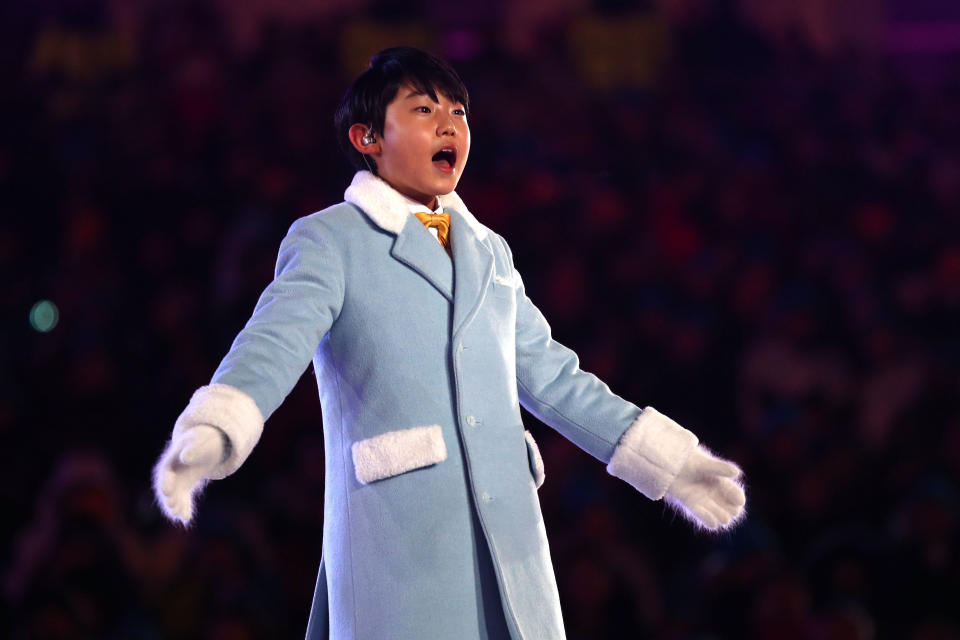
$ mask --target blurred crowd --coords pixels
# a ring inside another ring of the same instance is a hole
[[[248,3],[61,1],[7,4],[1,9],[0,272],[4,288],[0,343],[0,488],[8,525],[0,529],[0,636],[8,638],[275,638],[303,634],[322,546],[323,438],[315,381],[309,371],[268,423],[262,440],[240,473],[207,487],[195,526],[186,532],[163,521],[150,492],[149,472],[190,392],[207,382],[271,276],[279,242],[294,219],[340,201],[352,174],[333,141],[332,110],[368,55],[398,42],[423,46],[450,58],[471,91],[473,148],[459,192],[479,219],[509,240],[531,296],[564,342],[619,395],[668,414],[745,470],[749,516],[733,533],[700,534],[662,504],[649,502],[550,429],[524,415],[543,451],[547,479],[540,493],[569,639],[628,638],[699,639],[960,639],[960,331],[960,64],[935,86],[916,84],[907,69],[872,47],[871,25],[822,31],[808,17],[796,28],[756,2],[583,2],[479,5],[406,2]],[[57,305],[58,323],[49,330],[32,329],[28,312],[41,299]]]

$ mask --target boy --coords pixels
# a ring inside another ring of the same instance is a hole
[[[326,464],[323,552],[307,638],[555,639],[564,637],[559,601],[536,490],[544,477],[539,452],[521,422],[521,404],[653,500],[665,497],[701,527],[727,528],[742,515],[745,501],[736,466],[711,456],[690,432],[648,406],[642,410],[612,393],[602,381],[579,368],[576,354],[551,339],[549,325],[527,296],[506,241],[477,221],[454,191],[469,155],[468,94],[457,74],[444,62],[420,50],[403,47],[381,51],[346,93],[335,119],[339,137],[358,170],[342,203],[295,221],[280,247],[276,274],[208,385],[197,390],[175,425],[172,438],[154,471],[157,500],[171,520],[191,521],[194,494],[207,480],[223,478],[239,468],[258,440],[264,421],[284,399],[312,358],[321,397]]]

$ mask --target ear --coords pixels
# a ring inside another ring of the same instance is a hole
[[[378,136],[375,142],[365,145],[362,139],[370,130],[369,125],[358,123],[354,123],[348,131],[348,137],[351,143],[358,152],[362,154],[378,154],[381,150]]]

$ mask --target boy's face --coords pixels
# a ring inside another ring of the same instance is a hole
[[[455,190],[467,161],[470,147],[470,133],[463,104],[451,100],[437,91],[438,102],[404,83],[386,108],[384,130],[377,137],[378,150],[371,153],[376,162],[379,176],[401,193],[432,208],[436,196]]]

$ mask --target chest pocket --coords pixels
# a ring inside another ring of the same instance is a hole
[[[495,273],[490,286],[490,292],[497,297],[514,297],[516,289],[516,280],[515,273],[506,271]]]

